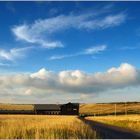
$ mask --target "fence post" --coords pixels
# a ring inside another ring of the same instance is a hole
[[[125,114],[127,117],[127,103],[125,101]]]
[[[115,108],[115,117],[116,115],[116,103],[115,106],[114,110]]]

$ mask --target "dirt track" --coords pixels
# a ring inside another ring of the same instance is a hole
[[[140,133],[134,132],[133,131],[118,127],[104,124],[102,123],[97,122],[84,119],[85,118],[79,118],[83,121],[88,124],[94,129],[96,130],[98,135],[103,139],[140,139]]]

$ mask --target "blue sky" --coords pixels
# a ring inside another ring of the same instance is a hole
[[[0,63],[1,85],[0,102],[27,103],[47,103],[66,102],[70,101],[91,103],[98,102],[127,101],[138,101],[140,98],[139,88],[140,76],[139,72],[140,66],[139,61],[140,41],[140,19],[139,15],[140,11],[140,2],[96,2],[91,2],[0,2]],[[37,100],[39,96],[41,100]]]

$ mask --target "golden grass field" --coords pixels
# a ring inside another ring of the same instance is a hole
[[[115,115],[115,102],[114,104],[106,103],[104,104],[81,104],[80,107],[80,114],[96,115],[105,114],[107,115],[112,113],[112,114],[114,113]],[[118,113],[119,115],[119,113],[123,114],[130,113],[130,114],[132,113],[136,113],[140,114],[140,103],[118,103],[120,104],[116,104],[116,114]]]
[[[140,132],[140,115],[122,115],[120,116],[106,116],[90,117],[86,117],[86,119],[95,121],[111,125],[116,126],[122,127],[125,128],[138,132]]]
[[[33,105],[25,104],[0,104],[0,110],[33,110]]]
[[[96,138],[96,132],[89,127],[91,126],[89,126],[80,120],[75,116],[56,116],[50,115],[52,116],[34,115],[1,115],[0,118],[0,139],[91,139]]]

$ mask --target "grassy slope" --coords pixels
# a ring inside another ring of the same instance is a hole
[[[96,122],[101,122],[105,124],[109,124],[115,126],[123,127],[137,132],[140,132],[140,115],[123,115],[119,116],[106,116],[90,117],[86,117],[86,119],[91,120],[98,121]]]
[[[0,104],[0,110],[33,110],[33,105],[29,105],[25,104],[27,105],[23,104]]]
[[[115,104],[109,104],[105,103],[107,104],[81,104],[80,107],[80,113],[83,114],[87,114],[91,115],[89,114],[93,115],[96,114],[94,115],[103,114],[108,114],[112,113],[112,115],[115,111]],[[125,104],[123,103],[118,103],[120,104],[116,104],[116,112],[119,113],[125,114],[126,109],[127,111],[127,113],[140,113],[140,103],[128,103],[127,102],[126,107],[125,109]]]

